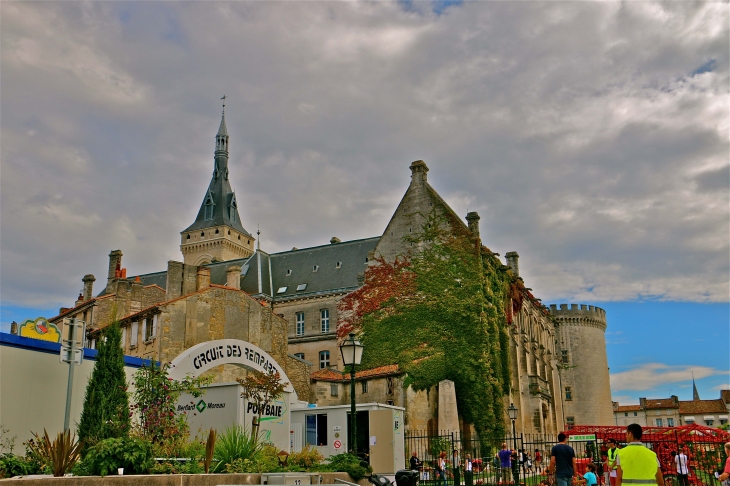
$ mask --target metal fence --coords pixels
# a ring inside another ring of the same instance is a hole
[[[414,451],[420,461],[421,483],[426,486],[461,486],[504,485],[509,484],[530,486],[553,485],[555,479],[547,474],[551,449],[557,442],[557,436],[546,434],[522,434],[507,436],[495,446],[485,446],[476,438],[463,438],[456,432],[439,432],[430,434],[418,431],[410,431],[405,434],[406,463]],[[663,430],[658,433],[652,429],[645,437],[644,443],[656,452],[668,486],[680,486],[677,478],[671,451],[683,451],[688,457],[689,474],[688,483],[694,486],[718,486],[719,482],[714,479],[713,473],[724,464],[723,448],[724,436],[711,435],[705,431],[676,428]],[[617,440],[621,446],[625,445],[625,427],[620,431],[581,433],[577,430],[568,432],[570,444],[576,453],[578,473],[584,474],[589,463],[594,463],[599,484],[604,485],[608,477],[608,470],[604,478],[603,465],[607,458],[607,447],[605,442],[609,437]],[[497,455],[502,443],[519,454],[509,469],[503,468]],[[436,470],[437,459],[441,453],[445,454],[446,468],[442,482]],[[471,460],[472,472],[466,470],[467,460]]]

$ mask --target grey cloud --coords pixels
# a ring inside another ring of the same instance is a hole
[[[438,16],[429,9],[410,10],[397,3],[154,2],[4,3],[2,21],[2,302],[17,304],[70,303],[85,272],[104,276],[107,252],[121,247],[130,274],[164,269],[167,260],[179,257],[179,232],[193,220],[212,172],[213,137],[218,124],[220,95],[228,94],[227,119],[231,140],[231,175],[245,228],[252,232],[261,224],[263,249],[274,251],[325,243],[333,234],[345,239],[380,235],[409,181],[408,163],[423,158],[431,169],[429,180],[459,214],[479,210],[486,245],[498,252],[519,251],[527,284],[545,299],[620,300],[648,296],[685,300],[726,301],[728,290],[728,142],[722,127],[728,112],[727,10],[719,3],[678,3],[474,2],[448,8]],[[697,71],[709,59],[716,60],[712,70]]]

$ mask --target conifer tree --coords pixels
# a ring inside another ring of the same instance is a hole
[[[130,426],[129,402],[127,392],[127,385],[124,370],[124,361],[123,350],[121,346],[121,332],[118,322],[113,322],[103,333],[103,338],[99,340],[97,359],[92,372],[91,378],[87,386],[81,418],[78,428],[79,439],[84,442],[84,450],[88,450],[90,446],[101,440],[127,436]]]

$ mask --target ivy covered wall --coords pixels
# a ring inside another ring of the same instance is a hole
[[[365,369],[395,363],[408,374],[403,386],[411,386],[416,390],[430,389],[446,378],[455,383],[458,409],[464,420],[473,425],[483,441],[496,441],[504,437],[503,395],[509,392],[509,339],[506,328],[507,316],[511,315],[513,303],[509,296],[517,281],[498,258],[461,224],[434,213],[425,217],[423,227],[412,236],[404,237],[404,247],[415,250],[391,263],[381,259],[367,269],[363,287],[344,298],[339,305],[338,337],[344,337],[350,332],[357,332],[366,347],[362,365]]]

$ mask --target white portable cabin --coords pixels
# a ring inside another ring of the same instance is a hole
[[[367,454],[370,464],[375,472],[381,474],[392,474],[405,467],[404,428],[404,408],[376,403],[356,404],[357,416],[357,449],[359,455]],[[326,457],[350,451],[348,442],[349,432],[349,420],[351,407],[348,405],[319,407],[310,403],[306,408],[297,408],[291,410],[291,451],[300,451],[306,444],[315,447]]]

